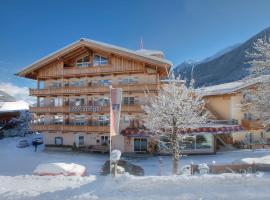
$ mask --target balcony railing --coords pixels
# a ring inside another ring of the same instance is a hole
[[[241,124],[245,129],[250,130],[254,130],[262,128],[262,126],[261,121],[257,120],[251,120],[243,119],[241,122]]]
[[[144,72],[144,67],[142,66],[116,66],[108,65],[106,66],[96,66],[84,67],[78,68],[80,67],[73,68],[75,67],[69,68],[65,68],[58,71],[54,71],[50,73],[45,73],[40,75],[40,78],[63,77],[75,77],[89,75],[109,74],[125,73],[140,72]]]
[[[108,133],[109,131],[109,126],[99,126],[81,125],[70,125],[62,124],[64,125],[54,124],[43,124],[45,125],[37,124],[31,124],[30,127],[31,127],[33,131],[54,131],[71,132],[87,132],[104,133]]]
[[[30,89],[30,96],[38,96],[57,95],[62,95],[81,94],[92,94],[109,93],[109,87],[107,86],[93,87],[88,87],[84,86],[86,87],[68,87],[58,88],[38,89]],[[114,87],[117,87],[122,88],[124,92],[133,92],[152,91],[157,91],[158,89],[158,85],[156,84],[136,84],[132,85],[119,85]]]
[[[80,109],[76,111],[75,109],[72,109],[72,106],[53,107],[50,106],[46,107],[30,107],[30,112],[35,113],[106,113],[110,112],[110,107],[108,106],[92,106],[96,109]],[[123,112],[142,113],[143,111],[141,105],[122,105],[121,107],[121,111]],[[79,105],[78,107],[80,107]]]

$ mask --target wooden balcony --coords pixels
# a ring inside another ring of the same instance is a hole
[[[255,130],[260,129],[262,128],[262,124],[261,123],[259,120],[249,120],[243,119],[241,122],[241,124],[245,129],[250,130]]]
[[[104,66],[99,66],[81,67],[83,68],[76,67],[66,68],[66,67],[60,70],[57,70],[50,73],[44,73],[39,75],[39,78],[45,79],[47,78],[72,77],[79,77],[108,74],[135,73],[143,73],[144,71],[144,67],[142,66],[117,66],[108,65]]]
[[[36,125],[32,124],[31,123],[30,128],[34,131],[53,131],[70,132],[86,132],[103,133],[108,133],[110,130],[109,126],[91,126],[87,125],[83,126],[67,125],[62,125],[50,124],[46,125],[34,124]]]
[[[109,93],[109,87],[107,86],[99,86],[95,87],[93,86],[91,87],[70,87],[58,88],[38,89],[30,89],[30,96],[40,96],[59,95],[72,95],[77,94],[79,95],[92,94]],[[153,91],[157,91],[158,89],[158,85],[156,84],[134,84],[132,85],[115,85],[114,87],[122,88],[124,92],[136,92]]]
[[[100,106],[97,112],[93,111],[94,112],[83,110],[78,112],[72,111],[71,107],[69,106],[64,106],[62,107],[30,107],[30,112],[35,113],[109,113],[110,111],[110,107],[108,106]],[[121,110],[122,112],[133,113],[142,113],[144,112],[141,106],[142,105],[123,105],[121,106]]]

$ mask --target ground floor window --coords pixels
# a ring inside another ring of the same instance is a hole
[[[61,137],[55,137],[55,145],[63,145],[63,138]]]
[[[197,135],[183,136],[179,144],[180,145],[180,149],[184,150],[199,149],[209,149],[213,148],[213,135],[209,134],[205,134],[201,135]]]
[[[101,145],[109,145],[109,136],[101,136]]]
[[[146,152],[147,150],[147,139],[145,138],[134,138],[134,151],[137,152]]]
[[[84,145],[84,136],[79,136],[78,138],[78,142],[79,146],[80,146]]]

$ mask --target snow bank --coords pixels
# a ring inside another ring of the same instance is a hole
[[[265,156],[256,158],[245,158],[240,160],[242,161],[249,164],[254,164],[252,163],[259,164],[269,164],[270,166],[270,155]]]
[[[36,169],[34,170],[33,175],[46,176],[54,176],[58,175],[73,176],[82,176],[86,175],[86,167],[84,167],[84,166],[72,163],[69,164],[65,163],[49,163],[45,164],[42,164],[38,165]]]
[[[46,177],[24,176],[8,177],[0,176],[0,200],[12,199],[21,200],[31,199],[40,200],[50,199],[59,200],[65,199],[70,200],[92,200],[96,199],[109,200],[117,200],[121,199],[130,200],[153,200],[174,200],[185,199],[192,200],[205,199],[209,200],[224,199],[269,199],[270,193],[269,187],[270,181],[269,177],[262,174],[250,175],[228,174],[220,175],[186,176],[159,176],[137,177],[127,175],[116,177],[114,180],[111,176],[103,177],[94,176],[86,177],[65,177],[61,176],[55,177]]]

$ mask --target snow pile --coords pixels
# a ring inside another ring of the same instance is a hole
[[[21,110],[25,110],[29,109],[29,104],[26,102],[22,100],[14,102],[7,102],[3,103],[3,104],[0,108],[0,112],[3,111],[10,111]]]
[[[84,166],[72,163],[69,164],[65,163],[48,163],[46,164],[41,164],[37,166],[33,173],[34,175],[45,176],[49,175],[50,176],[62,175],[69,176],[85,176],[86,174],[86,169]]]
[[[265,156],[256,158],[244,158],[240,161],[242,161],[249,164],[254,164],[252,163],[259,164],[270,164],[270,155]]]

